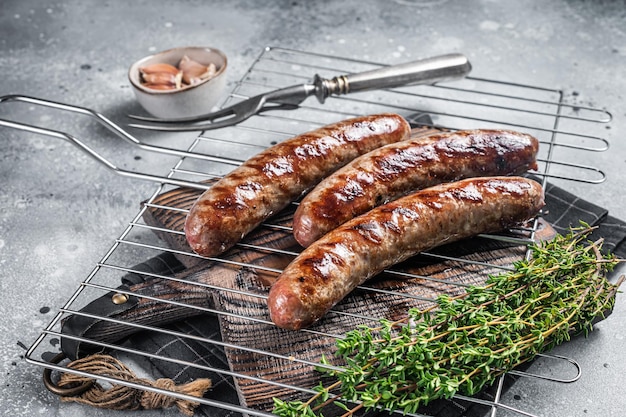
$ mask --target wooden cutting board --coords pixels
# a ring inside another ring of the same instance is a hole
[[[499,272],[524,256],[527,247],[483,238],[475,238],[442,247],[431,252],[443,257],[420,255],[397,266],[394,270],[414,275],[408,278],[385,272],[352,293],[315,325],[304,331],[290,331],[281,329],[271,324],[266,303],[267,290],[278,273],[255,269],[254,264],[281,270],[293,258],[294,254],[272,253],[261,248],[235,247],[223,255],[225,259],[249,262],[253,266],[241,268],[243,273],[218,275],[213,281],[223,289],[212,291],[211,297],[215,308],[225,313],[218,315],[223,340],[227,345],[225,351],[231,371],[242,376],[234,379],[242,406],[271,412],[274,397],[289,400],[308,397],[299,388],[311,389],[320,382],[320,374],[314,368],[323,355],[333,364],[341,365],[341,361],[333,356],[337,338],[362,324],[374,326],[379,318],[395,320],[403,317],[409,308],[422,308],[432,305],[430,301],[442,293],[454,295],[464,291],[464,285],[482,285],[489,275]],[[202,191],[184,189],[175,189],[157,196],[142,216],[148,225],[182,232],[186,213],[177,209],[189,209]],[[301,249],[287,230],[268,226],[261,226],[241,242],[258,247],[266,243],[270,247],[296,252]],[[183,234],[156,231],[158,235],[174,250],[191,252]],[[273,225],[290,228],[295,207],[291,206],[267,222]],[[194,256],[180,255],[180,260],[188,267],[197,268],[208,261]],[[414,134],[423,135],[433,132],[427,129],[419,129]],[[552,234],[550,228],[544,225],[546,234]]]

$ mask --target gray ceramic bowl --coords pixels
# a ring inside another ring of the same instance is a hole
[[[196,116],[209,113],[223,96],[226,83],[227,58],[224,53],[214,48],[206,47],[181,47],[164,51],[141,59],[131,65],[128,76],[135,95],[141,106],[152,115],[159,118],[176,118]],[[169,90],[161,90],[148,87],[142,79],[140,69],[153,66],[155,64],[168,64],[177,67],[184,56],[204,66],[215,65],[215,73],[211,78],[205,79],[193,85],[184,85],[180,88]]]

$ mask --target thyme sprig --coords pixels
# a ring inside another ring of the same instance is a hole
[[[359,326],[337,342],[337,353],[346,364],[341,370],[322,370],[336,381],[327,387],[321,384],[315,389],[318,393],[306,401],[284,401],[274,398],[274,413],[282,417],[321,417],[330,406],[339,407],[344,417],[349,417],[359,410],[376,408],[414,413],[422,406],[436,399],[449,398],[458,393],[473,395],[494,382],[498,376],[568,340],[572,335],[591,331],[595,320],[602,318],[613,308],[616,293],[624,277],[612,285],[606,278],[606,273],[612,270],[620,261],[611,255],[601,255],[601,242],[588,242],[587,238],[592,229],[585,224],[566,235],[557,237],[551,241],[530,245],[531,257],[515,263],[512,271],[490,276],[484,286],[470,287],[464,294],[454,297],[441,295],[434,306],[424,310],[410,309],[404,319],[396,321],[381,320],[378,327]]]

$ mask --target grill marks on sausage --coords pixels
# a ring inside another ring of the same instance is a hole
[[[254,156],[220,180],[210,189],[201,195],[192,207],[185,221],[185,235],[190,246],[198,254],[209,257],[217,255],[229,248],[266,219],[279,211],[316,185],[319,181],[358,156],[381,146],[408,139],[411,127],[401,116],[388,113],[355,118],[329,125],[282,142]]]
[[[384,146],[356,159],[324,180],[303,199],[294,217],[294,235],[300,244],[306,247],[319,237],[351,218],[365,212],[378,205],[386,203],[410,192],[444,182],[449,182],[470,177],[519,174],[531,169],[536,169],[536,157],[539,142],[533,136],[506,130],[488,130],[484,129],[442,133]]]
[[[485,177],[468,179],[436,186],[415,193],[374,209],[347,222],[324,236],[300,253],[282,273],[270,290],[268,303],[271,319],[280,327],[296,330],[310,325],[325,314],[330,308],[363,282],[390,266],[403,261],[420,252],[434,247],[478,234],[496,232],[535,216],[543,205],[543,190],[536,181],[520,177]]]

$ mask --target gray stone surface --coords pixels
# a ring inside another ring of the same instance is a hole
[[[623,186],[626,158],[626,105],[626,8],[623,1],[542,0],[508,1],[397,0],[393,1],[271,1],[231,0],[209,1],[72,1],[3,0],[0,6],[0,95],[19,93],[93,108],[116,120],[137,108],[125,74],[130,63],[146,54],[180,45],[212,45],[226,52],[230,58],[229,90],[265,46],[270,45],[392,63],[454,51],[466,53],[474,65],[474,75],[558,88],[577,95],[576,101],[610,110],[615,119],[602,134],[611,141],[611,151],[590,156],[609,176],[603,185],[563,184],[567,189],[609,209],[612,214],[626,220]],[[62,141],[0,127],[0,397],[0,414],[8,416],[113,416],[122,414],[62,403],[41,384],[41,369],[23,361],[24,353],[137,212],[139,203],[153,192],[154,184],[118,177]],[[587,339],[577,339],[556,350],[580,362],[584,376],[575,384],[555,384],[529,379],[517,383],[507,395],[507,403],[541,416],[622,416],[626,407],[625,374],[626,299],[620,294],[614,313]],[[176,159],[135,151],[85,119],[52,111],[41,111],[28,104],[9,103],[0,105],[0,118],[20,120],[75,134],[126,169],[165,174]],[[158,144],[190,141],[195,132],[153,136],[138,132],[139,137]],[[176,415],[177,411],[127,413],[123,415]],[[536,365],[542,373],[553,373],[551,364]]]

